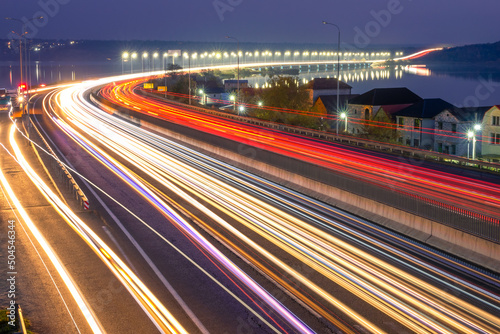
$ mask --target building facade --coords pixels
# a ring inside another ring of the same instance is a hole
[[[422,100],[422,98],[406,88],[383,88],[379,89],[374,89],[358,96],[349,101],[349,107],[348,111],[350,120],[347,131],[355,135],[362,134],[367,126],[369,126],[375,115],[383,107],[393,110],[408,107]]]
[[[482,123],[482,128],[481,147],[482,155],[483,159],[490,161],[496,162],[500,162],[500,104],[492,107],[486,111]]]
[[[435,150],[435,141],[440,132],[436,132],[436,117],[441,114],[446,115],[454,112],[457,108],[451,104],[441,99],[424,99],[395,113],[396,120],[399,138],[398,141],[401,145],[404,145],[427,150]],[[456,152],[456,146],[447,148],[451,152]],[[440,131],[444,133],[445,129]]]
[[[308,93],[309,91],[311,105],[315,104],[319,96],[337,96],[337,79],[333,78],[314,78],[308,85]],[[338,82],[339,90],[338,95],[345,95],[350,96],[351,94],[352,87],[344,82],[340,81]]]
[[[475,148],[476,157],[480,157],[482,153],[481,136],[481,132],[474,130],[475,125],[482,125],[485,113],[491,107],[478,107],[476,108],[457,108],[450,110],[445,110],[435,116],[435,137],[434,150],[438,152],[453,155],[472,158],[474,146]],[[475,134],[471,138],[469,135],[471,131]],[[476,139],[476,144],[474,145],[474,136]]]

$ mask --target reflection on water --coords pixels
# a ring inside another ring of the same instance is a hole
[[[340,73],[341,79],[351,85],[353,94],[361,94],[375,88],[402,87],[408,88],[423,98],[441,98],[448,102],[456,105],[473,106],[490,106],[500,104],[500,69],[476,68],[474,72],[457,66],[444,69],[433,68],[432,71],[423,65],[409,66],[393,65],[386,67],[373,67],[363,64],[341,66]],[[32,62],[31,71],[27,71],[32,85],[47,84],[64,81],[77,81],[120,74],[122,73],[122,62],[76,63]],[[297,72],[300,81],[306,83],[315,78],[336,78],[337,74],[336,69],[330,66],[318,65],[295,67],[291,70]],[[0,88],[14,89],[19,82],[19,66],[17,62],[0,62]],[[257,75],[248,78],[249,84],[255,87],[265,87],[270,76]],[[284,72],[290,70],[289,66],[275,66],[273,69]],[[485,84],[488,94],[477,95],[478,90],[483,93]],[[470,101],[474,101],[474,105],[470,105]],[[463,73],[467,75],[458,75]]]
[[[375,67],[363,66],[351,68],[341,69],[339,74],[340,74],[341,81],[351,84],[367,81],[398,80],[403,79],[404,75],[431,76],[431,71],[423,65],[407,66],[396,65],[394,66]],[[298,75],[300,81],[305,84],[314,79],[315,78],[337,78],[337,71],[330,67],[326,67],[313,65],[311,66],[304,66],[300,67]],[[249,81],[249,85],[256,88],[264,88],[268,87],[269,76],[257,75],[245,79]]]
[[[33,61],[29,67],[23,69],[23,77],[34,86],[42,84],[49,84],[59,82],[78,81],[96,77],[108,76],[121,73],[121,68],[116,64],[110,62],[102,63],[95,63],[69,64],[50,62]],[[13,89],[20,83],[20,71],[19,64],[15,62],[0,62],[0,87],[4,88]]]
[[[37,61],[32,63],[31,67],[27,69],[28,77],[28,81],[34,86],[41,84],[49,84],[57,82],[83,80],[91,77],[118,74],[122,73],[119,65],[110,63],[92,64],[59,64],[52,62],[43,62]],[[360,65],[353,67],[341,68],[341,80],[345,82],[351,82],[399,79],[403,78],[404,74],[408,73],[416,75],[431,75],[430,71],[425,67],[393,66],[389,68],[383,67],[370,67],[367,65]],[[325,77],[323,78],[337,77],[336,70],[330,67],[311,65],[298,68],[300,81],[306,82],[311,80],[316,77]],[[2,65],[0,62],[0,84],[2,87],[15,88],[20,81],[19,65],[14,63],[6,64]],[[250,84],[255,87],[264,87],[269,78],[265,76],[253,76],[248,79]]]

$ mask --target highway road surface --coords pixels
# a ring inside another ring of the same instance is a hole
[[[123,294],[133,298],[142,311],[136,313],[162,331],[229,333],[240,332],[283,332],[408,333],[499,332],[499,279],[495,275],[466,264],[327,205],[216,160],[109,114],[88,103],[84,97],[86,90],[117,80],[110,78],[42,93],[36,97],[44,112],[35,122],[76,172],[88,180],[79,182],[92,185],[83,187],[105,224],[92,224],[60,208],[68,226],[99,260],[95,262],[109,271],[124,287]],[[124,323],[135,324],[135,318]]]

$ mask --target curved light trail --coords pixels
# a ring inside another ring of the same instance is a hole
[[[381,328],[356,312],[331,294],[319,282],[325,279],[340,286],[416,333],[493,332],[500,330],[498,290],[478,286],[449,272],[395,247],[388,243],[408,243],[406,247],[419,248],[386,232],[383,239],[374,238],[375,227],[304,196],[198,154],[101,111],[89,104],[83,97],[87,90],[115,79],[111,78],[62,90],[56,98],[61,109],[61,118],[50,115],[59,127],[160,210],[193,241],[269,306],[297,332],[311,332],[306,326],[216,249],[168,205],[163,194],[148,182],[153,182],[175,193],[210,218],[222,231],[220,235],[232,249],[272,277],[284,272],[301,284],[275,280],[309,307],[338,326],[343,326],[335,318],[339,311],[370,332],[377,333],[384,332]],[[269,146],[271,142],[289,155],[295,148],[322,165],[337,163],[346,164],[348,152],[321,152],[309,142],[298,139],[296,146],[291,147],[285,138],[280,138],[275,132],[272,136],[261,129],[257,138],[253,128],[221,122],[215,118],[206,118],[186,110],[178,109],[137,98],[129,103],[146,112],[161,113],[171,121],[185,121],[183,113],[192,126],[212,126],[217,133],[231,133],[228,137]],[[488,280],[489,287],[500,285],[495,278],[483,277],[472,269],[461,267],[446,259],[438,259],[456,267],[458,272]],[[285,263],[290,257],[303,263],[314,270],[315,274],[309,278]],[[497,190],[485,184],[486,194],[477,194],[478,199],[498,205]],[[399,176],[387,161],[371,167],[374,171],[389,169],[391,174],[383,180],[395,180]],[[431,171],[417,170],[418,176],[405,175],[406,187],[411,185],[416,188],[417,180]],[[445,187],[458,186],[449,178],[444,181],[427,180],[429,189],[438,185]],[[142,180],[125,168],[124,164],[142,169],[150,181]],[[469,296],[463,300],[442,289],[441,285]],[[234,226],[208,207],[210,206],[230,217],[238,225]],[[367,160],[353,162],[362,173],[368,166]],[[262,238],[258,242],[242,231],[252,231]],[[96,145],[94,141],[118,158],[114,159]],[[390,264],[388,260],[400,262],[405,270]],[[364,225],[365,230],[351,228],[349,224]],[[276,253],[267,249],[269,245],[282,251]],[[326,145],[319,144],[321,149],[328,150]],[[372,234],[367,234],[366,227],[370,227]],[[467,184],[465,177],[460,183]],[[381,256],[372,256],[372,251]],[[130,98],[124,94],[120,98]]]
[[[475,217],[498,224],[500,215],[500,189],[495,184],[401,163],[395,161],[353,151],[314,139],[275,131],[266,128],[228,120],[224,118],[206,114],[182,107],[169,104],[163,101],[138,95],[134,90],[141,80],[107,85],[101,92],[104,97],[121,106],[133,106],[139,112],[185,126],[267,150],[325,167],[347,176],[399,192],[419,196],[433,205],[440,205],[461,211],[465,209]]]
[[[2,170],[0,168],[0,180],[2,187],[6,192],[28,228],[47,255],[56,270],[73,298],[78,306],[93,333],[105,333],[101,325],[74,281],[49,244],[33,222],[31,218],[23,207],[12,188],[5,177]],[[13,125],[9,136],[11,137],[15,128]]]
[[[163,332],[168,333],[187,333],[181,325],[144,284],[112,250],[107,244],[101,239],[60,199],[32,168],[24,157],[15,139],[16,126],[12,125],[10,131],[9,139],[17,161],[35,185],[49,202],[73,229],[92,249],[122,283],[145,311],[150,316]],[[104,332],[95,323],[90,311],[83,306],[87,306],[79,301],[79,305],[82,309],[86,318],[94,332],[99,333]],[[34,235],[36,236],[40,243],[45,242],[43,237],[38,233]],[[79,296],[74,294],[74,288],[70,290],[75,298]],[[71,287],[67,282],[65,278],[66,284]],[[75,300],[80,301],[81,297]],[[33,230],[33,226],[29,228]]]
[[[185,233],[205,251],[238,279],[249,289],[270,307],[296,331],[302,333],[313,333],[310,329],[306,326],[294,315],[225,256],[164,201],[160,198],[121,164],[88,140],[82,133],[100,139],[102,144],[107,145],[109,150],[113,151],[116,144],[110,144],[110,138],[123,143],[123,133],[113,132],[109,125],[97,122],[93,115],[89,112],[88,105],[84,106],[77,104],[71,103],[76,97],[76,101],[83,101],[81,87],[65,89],[58,95],[57,102],[64,112],[69,116],[68,118],[75,128],[71,127],[62,120],[52,115],[52,121],[85,149],[137,191],[140,195],[145,197],[150,203],[163,213],[165,217]],[[96,111],[94,107],[92,112]],[[80,131],[75,130],[77,127]]]

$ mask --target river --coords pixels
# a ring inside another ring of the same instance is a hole
[[[341,70],[341,79],[351,85],[353,94],[361,94],[375,88],[406,87],[423,98],[440,98],[457,106],[490,106],[500,104],[500,70],[491,70],[473,71],[457,68],[434,71],[422,65],[418,67],[391,66],[386,68],[378,67],[350,67],[344,66]],[[111,62],[95,63],[77,63],[33,62],[31,68],[31,85],[48,84],[58,82],[77,81],[118,74],[122,71],[121,63]],[[19,67],[17,62],[0,62],[0,88],[14,89],[19,81]],[[336,71],[330,66],[325,70],[324,66],[310,65],[312,66],[302,66],[299,75],[301,81],[305,82],[317,77],[336,77]],[[266,82],[268,78],[260,75],[247,78],[253,87],[262,87]],[[131,71],[128,67],[124,71]]]

